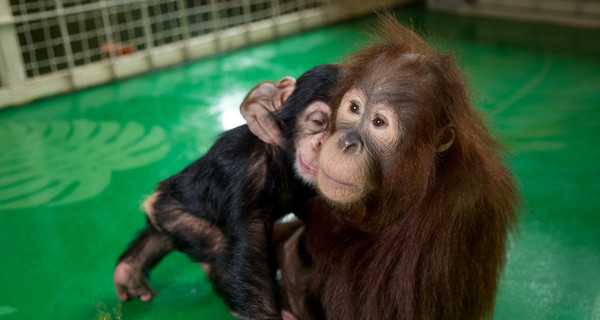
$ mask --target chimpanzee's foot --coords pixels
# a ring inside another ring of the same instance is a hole
[[[124,262],[120,262],[114,270],[113,281],[119,299],[124,301],[139,297],[143,301],[150,301],[153,297],[153,293],[149,285],[146,277],[144,273],[133,266]]]

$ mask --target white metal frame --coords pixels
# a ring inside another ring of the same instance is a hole
[[[175,64],[180,62],[229,50],[365,14],[373,10],[413,2],[409,0],[379,0],[375,1],[345,0],[41,0],[0,0],[0,107],[20,104],[45,96],[100,84]]]

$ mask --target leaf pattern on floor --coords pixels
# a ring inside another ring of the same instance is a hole
[[[144,166],[164,158],[170,149],[164,129],[156,126],[148,129],[139,123],[133,122],[122,123],[105,121],[94,121],[79,119],[71,121],[58,121],[46,123],[38,122],[13,122],[0,127],[0,209],[15,209],[46,205],[55,205],[66,204],[88,199],[100,193],[110,184],[112,171],[125,170]]]

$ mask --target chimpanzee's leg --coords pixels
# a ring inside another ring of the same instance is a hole
[[[191,214],[173,199],[164,198],[158,193],[149,198],[144,207],[152,228],[148,228],[153,236],[159,235],[169,240],[169,250],[176,249],[189,255],[194,261],[199,262],[211,280],[216,291],[222,296],[233,313],[248,319],[281,319],[280,301],[275,280],[276,259],[271,240],[272,226],[268,219],[257,219],[235,222],[223,229],[200,217]],[[232,216],[246,217],[250,216],[269,217],[269,213],[259,212],[255,214],[232,214]],[[147,244],[151,242],[142,236],[138,237],[140,243]],[[131,248],[137,248],[136,240]],[[125,257],[134,256],[126,252]],[[162,238],[149,237],[158,240]]]
[[[142,206],[147,216],[148,227],[142,230],[138,236],[131,243],[126,251],[121,255],[119,259],[113,275],[113,280],[118,297],[122,300],[128,300],[139,296],[143,302],[152,299],[153,294],[148,282],[148,275],[151,269],[174,248],[171,239],[156,226],[154,219],[157,205],[157,201],[162,194],[159,192],[155,192],[144,202]]]
[[[151,225],[150,224],[147,228],[143,229],[130,245],[128,249],[121,255],[113,276],[114,285],[119,299],[124,300],[128,300],[139,296],[142,301],[147,301],[153,298],[153,293],[148,283],[148,275],[151,269],[166,255],[172,251],[173,247],[169,238]]]
[[[216,292],[221,295],[234,315],[247,319],[281,319],[280,301],[275,280],[276,258],[271,242],[272,227],[270,222],[266,222],[260,219],[249,221],[232,222],[227,229],[222,229],[202,218],[188,213],[183,207],[171,205],[157,211],[152,219],[172,240],[176,249],[189,255],[194,261],[199,262],[210,279]],[[232,214],[232,216],[249,216],[242,214],[238,215]]]
[[[248,319],[281,319],[281,304],[278,287],[275,280],[276,262],[275,253],[271,244],[272,226],[270,222],[257,219],[250,221],[241,222],[239,226],[228,235],[227,243],[224,254],[216,261],[211,277],[217,292],[223,296],[230,309],[238,316]]]
[[[212,271],[213,264],[218,257],[223,254],[226,243],[226,237],[224,233],[220,228],[208,221],[200,217],[189,214],[183,206],[175,205],[170,205],[161,207],[152,218],[154,222],[164,233],[168,235],[176,249],[190,256],[194,261],[198,262],[209,276]]]

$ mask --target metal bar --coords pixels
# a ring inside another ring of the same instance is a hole
[[[153,53],[153,36],[151,28],[148,7],[145,3],[140,3],[140,6],[142,17],[145,42],[145,49],[147,53],[148,60],[151,68],[155,68],[156,64],[154,60]]]
[[[188,16],[185,9],[186,9],[185,4],[183,0],[177,0],[178,11],[181,25],[181,29],[183,32],[183,39],[185,47],[184,53],[185,55],[185,59],[188,60],[190,59],[190,30],[188,22]]]
[[[2,86],[15,87],[23,85],[26,79],[25,67],[21,53],[21,48],[18,41],[16,29],[13,23],[2,25],[0,25],[0,54],[0,79]],[[0,0],[0,13],[3,13],[2,19],[6,21],[12,21],[12,11],[10,7],[9,0]]]
[[[251,44],[252,42],[250,35],[250,25],[252,21],[250,2],[249,0],[242,0],[242,10],[243,22],[245,30],[245,36],[246,44]]]
[[[216,0],[209,0],[209,1],[211,12],[212,19],[211,19],[213,30],[215,46],[218,52],[222,50],[222,44],[220,40],[220,17],[218,5],[217,6]]]
[[[85,40],[82,35],[81,37],[82,38],[77,40],[81,42],[82,50],[82,57],[84,61],[84,64],[90,63],[90,58],[89,54],[90,50],[87,39],[88,41],[89,37],[87,31],[85,34]],[[82,13],[78,13],[77,16],[77,24],[81,35],[82,30],[85,30],[85,26],[83,22],[84,20],[85,22],[85,15]],[[75,59],[75,54],[74,57]]]
[[[281,32],[279,28],[278,17],[279,19],[280,13],[279,0],[271,0],[271,3],[272,17],[271,17],[274,34],[277,36],[281,36]]]
[[[115,79],[117,74],[115,63],[114,54],[113,50],[109,50],[111,46],[116,45],[113,38],[113,29],[110,21],[108,9],[110,7],[106,5],[100,8],[101,13],[102,23],[104,26],[104,31],[106,43],[108,44],[106,52],[108,53],[108,57],[111,68],[112,79]]]
[[[297,31],[304,31],[306,28],[306,4],[305,0],[298,0],[297,2],[297,6],[298,12],[300,19],[299,23],[300,27],[300,30]]]
[[[45,38],[43,43],[44,47],[48,53],[48,61],[50,62],[49,66],[53,73],[57,71],[57,66],[55,54],[54,50],[54,46],[50,32],[50,26],[48,20],[44,19],[45,20],[41,20],[43,33]]]
[[[61,34],[63,41],[62,43],[64,47],[67,63],[69,70],[71,82],[74,88],[78,88],[78,82],[76,78],[75,71],[75,67],[71,45],[70,37],[67,28],[65,16],[63,12],[63,7],[62,0],[55,0],[56,6],[56,10],[58,14],[57,19],[58,17],[59,26]]]
[[[325,6],[326,18],[327,23],[331,23],[335,22],[332,17],[335,9],[334,4],[334,0],[326,0]]]

